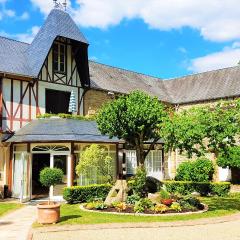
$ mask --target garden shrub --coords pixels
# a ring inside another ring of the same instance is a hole
[[[146,198],[142,198],[137,202],[135,203],[134,208],[134,212],[140,213],[145,211],[143,210],[149,209],[154,207],[154,205],[151,201],[150,199]]]
[[[170,205],[170,209],[175,211],[180,212],[182,211],[182,209],[181,205],[177,202],[173,202],[171,206]]]
[[[86,209],[90,210],[94,209],[98,210],[102,210],[107,208],[107,205],[101,200],[97,201],[95,201],[87,203],[85,206]]]
[[[159,193],[160,199],[163,200],[167,199],[171,199],[171,196],[169,192],[163,189],[161,189]]]
[[[220,183],[211,183],[210,185],[211,189],[211,193],[214,195],[220,196],[224,196],[228,195],[228,194],[230,190],[230,183],[228,182],[222,182]]]
[[[89,202],[94,200],[95,199],[102,199],[104,200],[107,196],[112,186],[109,184],[92,184],[94,185],[82,186],[78,186],[68,187],[64,188],[63,193],[63,198],[69,203],[76,203]]]
[[[177,170],[175,180],[180,181],[187,181],[202,182],[206,182],[211,181],[213,177],[214,169],[212,161],[209,160],[204,158],[198,158],[200,159],[189,161],[191,160],[181,163],[179,166]]]
[[[155,214],[156,213],[163,213],[167,211],[168,209],[168,207],[166,205],[162,204],[156,204],[154,207]]]
[[[133,205],[140,200],[140,196],[136,194],[131,194],[133,195],[127,196],[127,202],[126,200],[127,204],[133,204]]]
[[[228,182],[200,182],[182,181],[164,181],[164,184],[167,191],[171,193],[178,193],[182,195],[188,195],[192,193],[193,192],[198,192],[203,196],[205,196],[209,194],[220,196],[224,196],[228,194],[230,190],[230,183]]]
[[[141,197],[145,197],[147,194],[147,189],[146,184],[147,174],[145,168],[141,167],[138,167],[136,171],[136,175],[129,180],[128,182],[129,192],[133,191],[133,194],[138,195]]]

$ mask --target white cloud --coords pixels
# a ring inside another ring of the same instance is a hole
[[[30,18],[28,17],[30,17],[28,12],[23,12],[22,15],[19,16],[19,20],[26,20]]]
[[[4,9],[4,14],[9,17],[15,17],[16,14],[15,11],[14,11],[10,9],[6,9],[5,11]]]
[[[95,27],[105,29],[111,26],[119,24],[124,19],[129,19],[140,18],[151,28],[163,30],[179,29],[183,27],[189,27],[198,30],[202,36],[206,39],[214,41],[225,41],[240,38],[240,13],[239,0],[203,0],[199,1],[195,0],[169,0],[165,1],[161,0],[95,0],[75,0],[75,8],[71,8],[71,2],[68,0],[68,8],[74,19],[78,24],[87,27]],[[48,14],[53,7],[52,1],[34,0],[30,0],[34,5],[39,8],[42,13]]]
[[[180,52],[183,54],[186,54],[187,52],[186,48],[182,47],[179,47],[178,50]]]
[[[54,4],[53,0],[30,0],[33,5],[34,6],[39,9],[40,9],[41,12],[45,15],[49,14],[50,11],[54,8]],[[70,10],[71,7],[71,0],[67,0],[67,5]],[[57,1],[63,3],[65,1],[61,0],[59,0],[61,1]]]
[[[23,42],[30,43],[31,43],[34,38],[38,32],[40,28],[39,26],[33,26],[32,28],[27,31],[27,33],[22,33],[10,34],[3,31],[0,32],[0,36],[2,36],[18,40]]]
[[[196,72],[202,72],[212,70],[214,70],[227,67],[236,66],[240,60],[240,44],[239,42],[235,42],[232,46],[224,48],[223,50],[218,52],[212,53],[208,55],[194,59],[192,59],[189,67],[188,68],[189,71]]]
[[[40,28],[39,26],[34,26],[28,31],[26,32],[28,33],[24,33],[16,34],[15,36],[18,40],[24,42],[31,43],[34,38],[38,32]]]

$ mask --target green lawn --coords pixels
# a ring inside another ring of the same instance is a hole
[[[199,214],[186,215],[178,216],[161,216],[157,217],[153,216],[137,216],[117,215],[86,212],[79,209],[79,204],[73,205],[63,204],[61,208],[61,219],[58,225],[69,224],[90,224],[107,223],[130,222],[162,222],[182,220],[188,220],[204,218],[222,216],[240,211],[240,194],[236,194],[228,197],[214,197],[202,198],[202,202],[203,202],[209,205],[209,211],[205,213]],[[35,227],[39,226],[38,224],[34,224]]]
[[[23,206],[22,204],[16,203],[12,203],[2,202],[4,203],[0,203],[0,216],[1,216],[7,213],[17,209]]]

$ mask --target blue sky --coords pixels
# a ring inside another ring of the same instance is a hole
[[[237,0],[213,0],[209,1],[203,0],[171,0],[167,1],[157,0],[88,0],[68,0],[68,11],[77,23],[81,30],[90,42],[89,57],[96,61],[164,78],[169,78],[236,65],[240,59],[240,8]],[[31,42],[53,6],[52,0],[0,0],[0,35],[23,41]]]

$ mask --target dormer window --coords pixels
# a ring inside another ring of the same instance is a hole
[[[64,44],[60,43],[54,43],[53,48],[53,64],[54,72],[65,73],[65,69],[66,63],[65,65],[66,58],[65,60],[66,52],[66,46]]]

